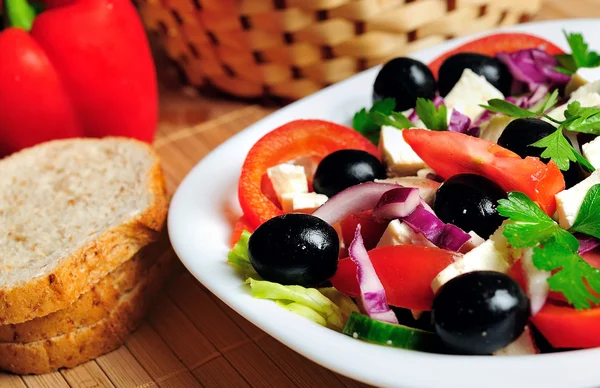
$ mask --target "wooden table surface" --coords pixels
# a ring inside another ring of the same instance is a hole
[[[0,374],[0,387],[87,387],[139,387],[266,387],[286,388],[301,387],[364,387],[364,385],[329,371],[300,356],[252,325],[226,306],[204,288],[183,268],[177,278],[156,301],[155,309],[121,349],[70,370],[65,370],[42,376],[19,376]],[[175,70],[163,56],[158,55],[157,60],[161,83],[160,122],[155,145],[162,159],[169,189],[172,193],[186,173],[211,150],[234,134],[278,108],[274,106],[264,107],[218,96],[200,95],[195,89],[179,85]],[[536,20],[583,17],[600,17],[600,0],[547,0]]]

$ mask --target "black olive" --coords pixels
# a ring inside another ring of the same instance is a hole
[[[436,94],[436,84],[435,79],[430,69],[423,63],[413,59],[405,57],[399,57],[389,61],[383,65],[376,78],[373,88],[373,100],[375,101],[387,98],[394,98],[396,103],[395,111],[403,111],[415,107],[417,98],[421,97],[432,100]]]
[[[443,222],[453,224],[468,232],[472,230],[486,240],[501,224],[503,219],[496,210],[497,200],[508,197],[506,192],[497,184],[485,177],[474,174],[459,174],[450,177],[438,188],[434,202],[434,211]]]
[[[531,146],[531,144],[555,132],[557,128],[545,121],[535,118],[526,118],[524,119],[516,119],[509,123],[502,133],[498,140],[498,145],[508,149],[516,153],[523,158],[527,156],[540,157],[545,148],[535,147]],[[565,179],[566,187],[569,188],[580,182],[586,178],[586,173],[578,163],[570,163],[568,171],[561,171]],[[542,158],[543,163],[548,163],[550,159]],[[570,139],[566,138],[570,145],[571,143]]]
[[[519,285],[509,276],[502,273],[490,271],[477,271],[461,275],[447,282],[438,292],[434,299],[431,312],[433,324],[437,335],[448,347],[461,354],[490,354],[508,345],[521,335],[529,319],[529,301],[526,295]]]
[[[300,285],[306,287],[314,287],[324,282],[333,276],[337,268],[339,245],[339,238],[334,228],[323,220],[308,214],[293,213],[283,215],[270,219],[258,227],[250,237],[248,247],[250,262],[258,274],[265,280],[287,285]]]
[[[458,81],[467,67],[475,73],[484,76],[486,80],[500,91],[506,96],[511,95],[511,90],[513,77],[507,67],[497,59],[493,57],[481,54],[471,53],[458,53],[447,58],[441,65],[438,76],[438,86],[440,95],[445,97],[451,90]]]
[[[379,160],[370,153],[360,150],[347,149],[336,151],[324,157],[317,167],[313,181],[314,192],[324,194],[330,197],[347,188],[365,182],[386,178],[386,172],[385,168]]]

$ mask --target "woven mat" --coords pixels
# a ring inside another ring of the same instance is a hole
[[[181,267],[181,271],[160,295],[153,310],[139,329],[134,332],[124,346],[109,354],[75,368],[40,376],[20,376],[0,374],[0,387],[53,387],[141,387],[233,387],[281,387],[364,387],[364,385],[334,373],[319,366],[294,352],[254,326],[218,300]],[[232,135],[266,115],[268,111],[253,105],[198,126],[172,132],[160,130],[155,144],[161,156],[171,194],[191,168],[210,151]]]

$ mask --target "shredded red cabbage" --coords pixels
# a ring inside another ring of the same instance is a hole
[[[558,61],[551,55],[540,49],[534,48],[516,51],[512,53],[502,52],[496,54],[496,57],[507,66],[514,79],[527,84],[532,92],[537,86],[542,84],[547,85],[564,84],[568,83],[571,77],[569,75],[556,71],[554,67],[558,66]]]
[[[451,115],[450,120],[448,126],[448,131],[453,132],[457,132],[466,134],[474,137],[478,137],[480,133],[480,128],[477,126],[471,126],[471,122],[470,118],[457,110],[453,109]]]
[[[370,317],[377,320],[391,323],[398,324],[397,318],[393,311],[389,308],[386,297],[385,290],[374,268],[364,244],[361,234],[361,227],[359,223],[356,229],[354,237],[349,247],[349,253],[350,259],[357,265],[357,278],[361,293],[362,303],[366,313]]]

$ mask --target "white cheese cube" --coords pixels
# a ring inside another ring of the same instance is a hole
[[[417,176],[409,176],[405,177],[394,177],[380,180],[376,180],[376,182],[397,184],[405,187],[414,188],[418,188],[420,196],[424,201],[430,205],[432,205],[437,191],[441,183],[426,178],[422,178]]]
[[[486,241],[475,232],[473,231],[469,231],[468,233],[471,237],[460,249],[461,254],[462,253],[466,253],[470,251],[476,247],[481,245]]]
[[[383,126],[381,129],[380,146],[388,171],[397,175],[414,175],[419,170],[426,167],[425,162],[413,151],[411,147],[404,139],[402,130],[389,126]]]
[[[282,195],[281,205],[284,212],[294,212],[311,213],[328,200],[327,195],[311,192],[309,193],[286,193]]]
[[[497,98],[502,100],[505,96],[486,80],[484,76],[478,75],[469,69],[465,69],[462,74],[460,79],[444,99],[444,103],[449,111],[455,109],[469,117],[473,122],[484,113],[485,109],[479,106],[481,104],[487,104],[488,100]]]
[[[566,229],[570,228],[573,224],[576,218],[586,195],[590,188],[596,184],[600,184],[600,170],[596,170],[587,178],[574,186],[555,195],[557,206],[557,212],[560,226]]]
[[[413,245],[433,247],[435,246],[425,238],[421,233],[417,233],[409,226],[398,220],[394,220],[389,223],[380,240],[377,246],[378,247],[401,245]]]
[[[282,196],[287,193],[308,193],[308,185],[304,167],[291,164],[285,163],[267,169],[267,173],[276,194],[281,204],[282,201]]]
[[[600,137],[597,138],[590,142],[583,145],[582,148],[583,156],[591,163],[594,168],[599,169],[600,167]]]
[[[565,94],[574,96],[576,98],[579,96],[590,93],[600,93],[600,66],[595,68],[581,68],[577,70],[565,88]]]
[[[554,109],[547,114],[554,119],[561,121],[566,119],[564,114],[567,110],[568,104],[574,101],[578,101],[582,107],[594,107],[600,105],[600,94],[596,93],[585,93],[587,94],[577,95],[573,94],[566,104],[564,104]],[[552,124],[556,126],[553,122]]]
[[[494,116],[484,125],[481,128],[480,138],[496,143],[497,143],[499,138],[502,134],[504,130],[508,125],[508,124],[515,119],[509,116],[499,115]]]
[[[536,354],[540,353],[539,350],[535,344],[531,330],[528,326],[526,326],[524,332],[514,341],[505,347],[493,353],[493,356],[515,356]]]
[[[511,252],[506,239],[502,234],[504,227],[500,227],[487,241],[468,252],[444,269],[436,276],[432,282],[431,287],[434,293],[438,291],[440,287],[452,279],[462,274],[475,271],[486,270],[506,273],[510,270]]]

